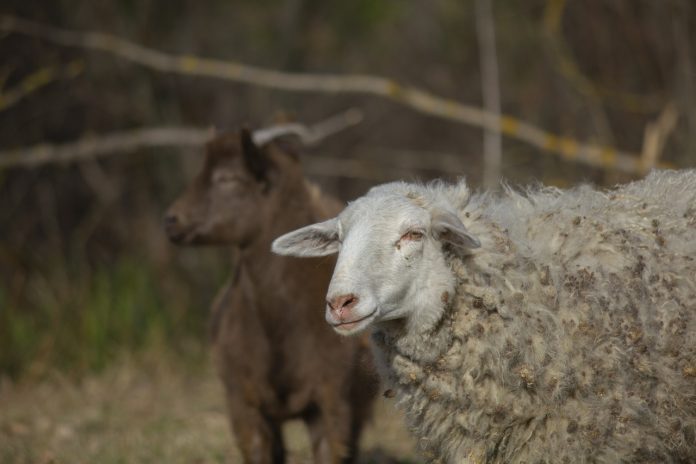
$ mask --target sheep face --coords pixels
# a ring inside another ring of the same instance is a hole
[[[273,245],[273,251],[280,254],[299,256],[321,256],[337,252],[339,256],[327,294],[326,320],[339,333],[346,335],[357,333],[375,323],[397,319],[406,319],[410,330],[427,330],[437,321],[453,292],[454,278],[443,253],[443,244],[447,243],[462,249],[478,247],[478,241],[469,234],[457,216],[450,209],[433,203],[416,195],[402,192],[388,184],[372,191],[366,196],[352,203],[336,218],[300,229],[278,238]]]

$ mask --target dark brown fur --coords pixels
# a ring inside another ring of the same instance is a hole
[[[334,258],[304,260],[273,255],[270,250],[272,240],[287,231],[334,216],[342,208],[337,201],[322,195],[305,181],[296,156],[273,141],[262,150],[254,146],[247,131],[221,136],[208,143],[204,169],[185,192],[174,202],[165,218],[167,232],[172,241],[182,244],[233,245],[238,251],[232,279],[220,292],[213,305],[211,330],[216,364],[226,390],[231,424],[246,463],[280,463],[285,460],[280,425],[288,419],[301,418],[308,426],[316,463],[348,462],[354,458],[360,431],[370,412],[377,385],[369,349],[364,339],[338,337],[323,320],[324,298],[334,266]]]

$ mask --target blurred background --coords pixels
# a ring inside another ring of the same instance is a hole
[[[235,462],[219,389],[209,366],[205,325],[210,301],[230,270],[230,252],[204,248],[177,248],[169,244],[161,228],[161,214],[201,167],[202,149],[194,143],[169,143],[111,151],[105,156],[87,156],[75,162],[53,163],[54,148],[84,140],[98,141],[112,133],[165,126],[200,130],[266,126],[282,115],[310,125],[349,108],[361,109],[364,121],[305,150],[302,160],[307,176],[344,201],[362,194],[374,184],[396,179],[467,178],[474,187],[490,186],[498,177],[520,184],[539,181],[563,187],[586,181],[606,186],[640,177],[652,166],[693,167],[696,163],[696,4],[690,0],[529,0],[425,0],[408,2],[397,0],[116,0],[68,1],[4,0],[0,8],[5,26],[9,16],[33,20],[46,26],[111,34],[161,52],[227,60],[284,72],[381,76],[461,104],[511,116],[502,131],[513,132],[518,120],[549,132],[536,144],[481,128],[487,123],[468,124],[418,111],[398,99],[353,92],[297,92],[205,76],[159,71],[114,55],[1,28],[0,37],[0,462],[157,462],[168,457],[183,462]],[[416,459],[398,430],[370,440],[403,460]],[[24,151],[41,143],[47,146],[42,162],[22,163]],[[618,169],[614,160],[618,151],[635,158],[637,169]],[[199,397],[201,416],[186,409],[184,398]],[[583,145],[603,147],[600,156],[583,155]],[[197,435],[186,428],[210,432]],[[139,421],[136,434],[130,421]]]

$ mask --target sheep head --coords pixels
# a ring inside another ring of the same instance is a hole
[[[405,319],[410,330],[427,330],[436,323],[454,290],[455,278],[446,261],[442,246],[448,246],[465,253],[480,246],[479,241],[469,233],[456,212],[468,198],[468,190],[463,182],[454,186],[439,184],[420,186],[400,182],[375,187],[365,196],[351,203],[338,217],[285,234],[274,241],[272,248],[275,253],[303,257],[322,256],[338,252],[339,256],[327,294],[326,320],[340,334],[349,335],[359,332],[374,324],[390,320]]]

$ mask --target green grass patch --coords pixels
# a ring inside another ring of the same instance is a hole
[[[191,342],[198,343],[204,338],[207,311],[190,307],[199,305],[191,295],[191,291],[183,282],[171,282],[178,278],[175,273],[161,277],[152,266],[130,258],[125,258],[109,266],[103,265],[93,270],[78,272],[53,267],[49,275],[36,272],[27,274],[21,295],[12,300],[8,297],[9,291],[0,284],[0,372],[15,378],[25,372],[41,373],[53,369],[82,372],[102,369],[119,354],[160,346],[175,350],[184,350]]]

